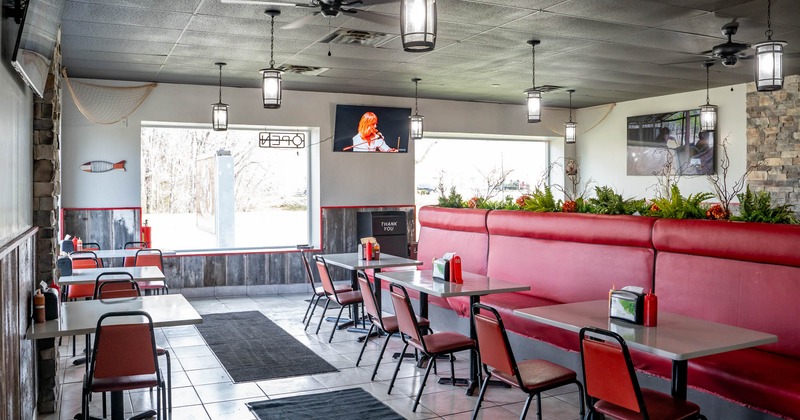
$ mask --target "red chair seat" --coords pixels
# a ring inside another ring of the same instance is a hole
[[[551,389],[555,384],[562,383],[568,383],[576,379],[576,372],[554,363],[544,360],[537,360],[535,359],[522,361],[517,364],[524,386],[530,391],[535,393],[537,389]],[[493,370],[492,376],[512,386],[518,386],[518,382],[515,377],[499,370]]]
[[[646,388],[641,389],[650,420],[680,419],[691,419],[696,418],[700,410],[699,406],[689,401],[685,401],[675,400],[672,396]],[[641,419],[641,414],[603,401],[599,401],[594,405],[597,411],[613,417],[624,420],[629,419]]]
[[[475,348],[475,340],[461,334],[453,332],[440,332],[421,337],[427,349],[428,353],[438,353],[440,354]],[[421,344],[417,340],[411,339],[409,343],[420,350],[424,350]]]
[[[159,385],[156,374],[147,374],[143,375],[138,375],[109,378],[94,378],[91,389],[94,392],[109,392],[120,391],[139,388],[157,387]]]
[[[362,303],[362,297],[360,291],[349,291],[351,292],[338,293],[337,291],[338,303],[341,305],[347,305],[357,303]]]
[[[336,286],[335,289],[337,293],[349,292],[352,291],[352,287],[345,285],[341,285],[343,286]],[[316,286],[314,293],[318,296],[325,296],[326,294],[324,289],[322,286],[318,286],[317,288]]]
[[[383,316],[382,319],[383,326],[386,333],[390,334],[399,332],[399,327],[398,322],[396,316]],[[428,328],[430,325],[430,321],[425,318],[417,316],[417,322],[420,328]]]

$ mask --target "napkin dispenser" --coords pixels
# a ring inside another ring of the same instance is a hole
[[[432,278],[445,281],[449,281],[450,275],[450,265],[449,261],[443,258],[433,259],[432,268]]]
[[[641,325],[644,321],[644,299],[645,295],[641,288],[628,286],[620,290],[615,290],[611,292],[609,303],[609,317]]]
[[[461,258],[453,253],[447,253],[441,258],[433,260],[432,269],[432,278],[455,283],[462,283]]]
[[[60,273],[60,276],[72,276],[72,259],[65,255],[61,256],[57,259],[57,267]]]

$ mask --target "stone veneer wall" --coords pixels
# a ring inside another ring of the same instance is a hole
[[[60,202],[60,136],[62,93],[60,70],[61,64],[60,35],[59,35],[50,72],[46,84],[43,98],[34,96],[33,125],[33,225],[39,228],[36,237],[36,285],[43,281],[49,284],[53,282],[58,254],[58,217]],[[53,338],[36,341],[37,365],[37,406],[39,414],[54,413],[57,408],[56,394],[59,386],[57,377],[58,367],[58,349]]]
[[[775,92],[757,92],[754,83],[748,83],[747,90],[747,163],[752,169],[748,176],[748,184],[753,191],[766,191],[770,193],[774,204],[793,204],[796,211],[800,211],[800,75],[785,76],[783,89]]]

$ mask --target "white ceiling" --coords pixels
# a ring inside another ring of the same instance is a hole
[[[767,0],[438,0],[438,37],[435,50],[427,53],[404,53],[399,38],[399,25],[385,25],[343,15],[329,20],[318,15],[300,30],[280,28],[311,13],[313,9],[280,5],[275,30],[275,64],[329,68],[318,75],[285,74],[286,89],[414,97],[413,77],[420,77],[419,96],[430,98],[523,104],[522,91],[531,87],[531,48],[525,41],[535,38],[542,41],[536,48],[536,84],[562,87],[544,95],[544,106],[567,107],[567,89],[577,89],[572,100],[575,108],[701,89],[706,85],[701,53],[726,40],[719,28],[736,17],[741,26],[732,41],[751,44],[765,40]],[[216,85],[219,71],[214,62],[228,62],[223,73],[224,86],[258,87],[261,68],[268,67],[270,26],[265,5],[224,4],[219,0],[67,0],[62,22],[63,61],[71,77]],[[773,0],[773,38],[787,41],[786,74],[800,74],[800,5],[798,0]],[[329,35],[328,21],[334,31],[338,28],[389,33],[392,40],[376,48],[357,45],[331,45],[332,57],[327,55],[329,44],[319,42]],[[753,81],[753,60],[746,60],[734,67],[712,66],[711,87]],[[398,17],[400,2],[372,5],[365,0],[357,8]],[[270,0],[274,3],[291,3],[287,0]]]

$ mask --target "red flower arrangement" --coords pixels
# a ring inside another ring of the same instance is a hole
[[[566,212],[568,213],[577,211],[577,204],[575,201],[569,200],[571,201],[565,201],[562,205],[562,212]]]
[[[725,220],[729,218],[729,213],[724,210],[721,205],[715,204],[709,208],[706,212],[706,218],[713,220]]]
[[[478,197],[472,197],[467,203],[469,208],[477,208],[478,203],[479,199]]]
[[[660,210],[660,209],[657,204],[653,203],[650,208],[650,212],[655,213],[659,212]]]
[[[528,195],[523,195],[519,197],[518,197],[515,202],[517,206],[523,207],[525,206],[525,202],[531,197]]]

